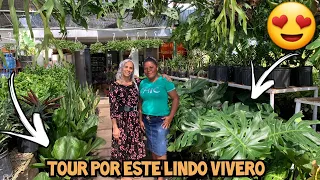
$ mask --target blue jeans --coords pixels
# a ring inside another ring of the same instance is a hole
[[[143,121],[145,126],[145,130],[147,139],[147,149],[151,151],[153,153],[159,156],[162,156],[166,154],[167,152],[167,142],[168,144],[167,136],[169,132],[169,129],[164,129],[162,126],[163,121],[164,121],[162,116],[158,117],[153,117],[151,116],[149,120],[147,119],[145,115],[143,115]]]

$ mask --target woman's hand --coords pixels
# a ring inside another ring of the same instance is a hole
[[[162,124],[162,127],[165,129],[169,128],[173,118],[172,116],[166,116],[162,118],[164,120]]]
[[[141,129],[144,131],[142,132],[145,132],[145,128],[144,123],[142,120],[139,120]]]
[[[120,131],[118,127],[114,127],[113,130],[113,136],[115,140],[119,140],[120,135]]]
[[[172,79],[170,78],[171,77],[166,74],[162,74],[163,77],[167,79],[167,80],[172,82]]]

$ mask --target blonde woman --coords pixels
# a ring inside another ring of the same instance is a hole
[[[112,140],[111,159],[120,161],[127,160],[139,160],[145,156],[145,145],[143,141],[143,133],[140,127],[139,122],[138,101],[139,103],[139,92],[138,85],[141,81],[137,78],[134,78],[133,72],[134,70],[134,64],[131,59],[126,59],[120,63],[118,71],[116,75],[116,81],[111,84],[110,92],[109,96],[110,104],[110,114],[112,122],[112,134],[113,132]]]

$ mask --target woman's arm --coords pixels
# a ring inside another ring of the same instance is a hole
[[[168,80],[168,81],[172,82],[172,81],[171,77],[166,74],[161,74],[161,76],[162,76]]]
[[[165,117],[163,117],[164,121],[162,124],[162,127],[166,129],[169,128],[171,123],[178,108],[179,104],[179,97],[176,90],[171,90],[173,91],[168,92],[168,94],[172,99],[173,100],[171,110],[169,115]]]
[[[118,113],[119,106],[117,102],[116,95],[114,91],[114,87],[115,88],[112,84],[110,90],[109,94],[110,108],[110,116],[112,123],[112,125],[113,135],[115,139],[118,139],[120,135],[120,132],[117,125],[117,120],[119,116],[119,111]]]
[[[139,120],[141,129],[144,131],[145,129],[143,121],[142,112],[142,100],[143,99],[139,98],[138,108],[139,114]]]
[[[172,105],[171,110],[169,116],[173,118],[178,109],[179,103],[179,97],[176,90],[174,90],[167,93],[169,94],[169,95],[173,101],[172,100]]]
[[[143,99],[139,98],[138,108],[139,112],[139,120],[142,120],[142,100]]]

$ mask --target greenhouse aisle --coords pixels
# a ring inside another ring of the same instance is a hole
[[[106,140],[106,144],[97,151],[98,155],[101,159],[107,160],[110,159],[111,146],[112,130],[112,126],[110,118],[110,112],[109,108],[110,108],[109,102],[109,98],[101,95],[101,99],[99,105],[98,104],[99,112],[99,122],[97,135],[100,137],[104,138]],[[104,177],[100,177],[102,176],[95,178],[95,180],[115,180],[118,178]],[[146,177],[144,178],[135,178],[135,180],[140,180],[138,179],[147,180],[154,180],[155,178],[150,177]]]

